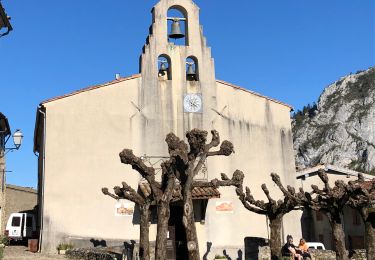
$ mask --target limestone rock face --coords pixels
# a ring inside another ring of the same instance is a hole
[[[317,104],[312,106],[307,106],[302,111],[298,111],[293,117],[293,133],[296,162],[297,167],[302,168],[313,166],[320,163],[329,164],[344,167],[363,172],[375,174],[375,68],[371,68],[348,76],[343,77],[326,88],[321,95]]]

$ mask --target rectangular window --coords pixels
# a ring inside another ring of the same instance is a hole
[[[14,227],[19,227],[21,222],[21,218],[19,217],[14,217],[13,216],[11,225]]]

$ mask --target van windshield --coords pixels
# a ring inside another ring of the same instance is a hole
[[[12,219],[12,223],[10,224],[14,227],[16,227],[20,226],[21,218],[19,217],[13,217]]]

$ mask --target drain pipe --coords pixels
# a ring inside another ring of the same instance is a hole
[[[46,128],[46,113],[43,111],[41,106],[38,107],[38,112],[43,115],[43,136],[42,141],[43,139],[42,148],[42,170],[41,187],[37,188],[40,189],[41,193],[40,206],[39,204],[40,210],[39,208],[40,216],[40,223],[38,252],[41,252],[42,236],[43,231],[43,227],[44,203],[44,191],[45,171],[45,148]],[[40,153],[37,156],[34,150],[34,153],[39,159]]]

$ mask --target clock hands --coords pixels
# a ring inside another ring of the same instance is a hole
[[[202,107],[202,102],[200,94],[190,93],[191,94],[186,94],[184,100],[184,106],[185,112],[191,113],[195,113],[201,111]]]

